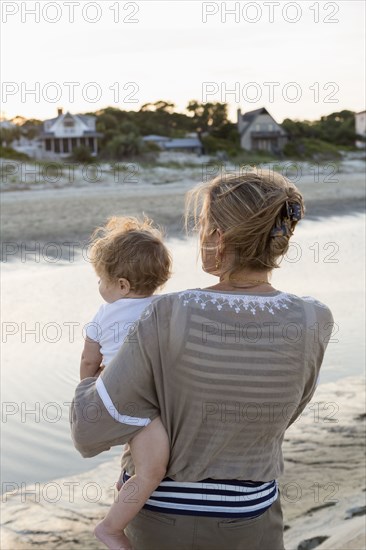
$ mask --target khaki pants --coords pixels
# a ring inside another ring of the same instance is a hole
[[[252,519],[226,519],[168,514],[164,514],[143,509],[129,525],[126,532],[135,550],[284,550],[283,535],[283,520],[280,499],[280,495],[267,511],[259,517]]]

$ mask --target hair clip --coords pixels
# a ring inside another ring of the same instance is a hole
[[[288,218],[292,221],[298,221],[302,219],[301,205],[299,203],[288,201],[285,202],[286,213]]]
[[[270,233],[270,236],[273,237],[287,236],[291,236],[292,233],[287,225],[283,222],[282,222],[280,226],[277,226],[273,227]]]
[[[286,200],[283,206],[281,213],[281,225],[277,225],[273,227],[270,233],[270,237],[287,236],[291,236],[293,233],[288,224],[284,223],[286,219],[292,222],[301,220],[302,216],[301,208],[300,204]]]

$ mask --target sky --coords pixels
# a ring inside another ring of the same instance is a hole
[[[160,1],[150,0],[132,2],[118,1],[9,1],[1,0],[1,115],[9,119],[19,115],[29,118],[45,119],[54,117],[60,107],[73,113],[92,112],[109,106],[126,110],[137,110],[145,103],[163,100],[175,103],[177,110],[183,112],[189,100],[228,102],[230,119],[235,120],[238,107],[244,112],[265,106],[279,123],[285,118],[314,120],[324,115],[344,109],[360,111],[365,109],[365,3],[361,0],[322,1],[304,0],[292,2],[286,0],[241,2]]]

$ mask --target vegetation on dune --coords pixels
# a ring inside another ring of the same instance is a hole
[[[70,158],[74,161],[77,162],[87,164],[94,162],[95,162],[95,158],[93,157],[92,156],[89,148],[83,145],[79,146],[74,149]]]
[[[0,158],[12,160],[16,160],[23,161],[30,160],[29,156],[23,153],[16,151],[10,147],[4,147],[0,145]]]
[[[289,135],[291,139],[295,141],[303,139],[314,139],[336,145],[339,147],[344,146],[354,146],[357,136],[355,130],[354,112],[347,110],[343,110],[320,118],[320,120],[312,121],[303,121],[287,119],[283,121],[282,125]]]

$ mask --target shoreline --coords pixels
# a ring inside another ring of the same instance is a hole
[[[364,408],[365,384],[363,377],[348,377],[339,382],[319,384],[312,401],[300,417],[287,431],[283,447],[285,462],[285,472],[279,481],[284,518],[286,550],[304,550],[314,548],[321,550],[349,549],[363,550],[366,543],[364,531],[366,491],[364,475],[364,424],[366,416]],[[37,503],[37,488],[29,485],[16,493],[2,495],[2,548],[24,550],[47,546],[47,550],[72,550],[86,546],[91,550],[100,548],[99,543],[93,538],[92,527],[106,512],[115,495],[114,483],[119,471],[119,457],[84,473],[43,483],[38,489],[39,498]]]
[[[191,171],[181,181],[177,178],[174,183],[164,183],[165,174],[160,171],[154,176],[161,185],[146,183],[119,185],[101,185],[21,191],[10,191],[2,194],[1,208],[2,259],[5,252],[14,251],[9,254],[9,258],[19,257],[19,244],[29,248],[51,244],[61,246],[66,243],[72,243],[75,249],[84,247],[94,229],[112,215],[149,216],[162,228],[167,238],[185,238],[184,217],[185,195],[199,180]],[[317,220],[328,217],[365,212],[365,177],[363,173],[339,174],[338,184],[313,181],[314,177],[307,175],[296,184],[303,194],[306,208],[304,220]],[[177,170],[171,172],[176,175]]]
[[[46,263],[64,262],[72,264],[78,260],[87,257],[90,236],[95,227],[104,223],[109,216],[106,216],[93,226],[87,222],[83,225],[75,223],[79,227],[74,226],[74,220],[66,219],[63,227],[59,227],[57,223],[50,228],[51,221],[47,218],[38,223],[27,216],[15,227],[14,223],[1,222],[2,228],[0,240],[0,263],[5,264],[14,264],[18,261],[31,261],[32,257],[42,257]],[[307,201],[305,218],[299,223],[312,221],[319,222],[327,219],[361,215],[365,213],[365,201],[363,197],[347,198],[349,199]],[[151,201],[148,209],[139,211],[133,207],[124,209],[123,213],[115,213],[115,215],[127,215],[141,218],[144,213],[153,219],[155,224],[161,228],[165,240],[185,240],[193,236],[185,232],[183,214],[177,210],[171,214],[162,213],[162,208],[159,204],[153,205]],[[183,195],[181,203],[185,203]],[[35,263],[39,263],[38,259]]]

